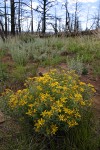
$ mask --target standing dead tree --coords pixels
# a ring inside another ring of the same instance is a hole
[[[15,35],[15,1],[14,0],[10,0],[11,10],[11,34],[14,35]]]
[[[65,4],[63,5],[65,8],[66,12],[66,16],[65,27],[65,31],[66,33],[71,32],[70,23],[70,15],[68,9],[68,0],[66,0]]]
[[[42,33],[44,36],[46,29],[46,22],[48,14],[47,14],[50,9],[50,8],[54,6],[54,2],[56,1],[48,0],[37,0],[39,1],[39,5],[36,10],[36,11],[42,15],[41,19],[42,17]]]
[[[79,16],[81,9],[82,5],[81,4],[78,0],[75,0],[75,6],[74,19],[74,32],[77,34],[78,33],[80,29],[80,25],[81,25],[79,20]]]
[[[3,25],[0,19],[0,35],[3,41],[5,42],[4,30]]]

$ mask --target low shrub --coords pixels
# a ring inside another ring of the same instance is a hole
[[[3,81],[7,79],[8,77],[7,69],[7,65],[1,62],[0,63],[0,80],[4,80]]]
[[[83,66],[82,57],[81,59],[78,55],[76,58],[70,58],[72,59],[67,58],[67,63],[69,71],[70,70],[75,70],[75,72],[79,75],[81,75],[83,71]]]
[[[61,72],[55,71],[57,70],[53,70],[48,73],[44,74],[43,77],[38,77],[28,78],[25,83],[26,88],[25,89],[14,92],[8,89],[5,93],[2,93],[2,95],[8,104],[9,107],[13,113],[14,114],[15,113],[20,120],[25,119],[30,123],[32,128],[34,128],[34,131],[45,136],[51,136],[64,132],[68,131],[71,128],[79,125],[84,114],[91,106],[93,93],[95,92],[95,91],[94,87],[90,84],[84,84],[86,83],[80,81],[78,77],[75,73],[74,71],[69,71],[65,72],[63,69]]]

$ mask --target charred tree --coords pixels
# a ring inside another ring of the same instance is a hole
[[[5,42],[4,30],[3,25],[0,19],[0,35],[3,41]]]
[[[33,33],[33,11],[32,0],[31,1],[31,33]]]
[[[18,6],[19,4],[18,9],[18,25],[19,33],[21,33],[21,25],[20,21],[21,11],[21,0],[19,0],[19,2]]]
[[[14,0],[10,0],[11,8],[11,34],[14,35],[15,35],[15,4]]]
[[[66,1],[66,2],[64,6],[65,6],[66,10],[66,17],[65,28],[65,32],[71,31],[70,30],[70,18],[68,10],[68,4],[67,0]]]
[[[53,7],[53,5],[54,1],[44,0],[39,0],[39,4],[40,3],[36,10],[37,12],[41,13],[42,17],[41,16],[42,20],[42,34],[45,34],[46,30],[46,21],[48,14],[47,14],[51,7]]]
[[[6,0],[4,2],[5,15],[5,35],[7,38],[7,11]]]

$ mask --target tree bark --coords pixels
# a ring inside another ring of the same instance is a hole
[[[5,14],[5,35],[7,39],[7,17],[6,8],[7,10],[6,4],[6,0],[4,2]]]
[[[45,34],[46,26],[46,0],[44,0],[43,10],[43,14],[42,25],[42,33]]]
[[[14,1],[15,0],[10,0],[11,6],[11,34],[14,35],[15,35],[15,5],[13,4],[15,4]]]
[[[3,25],[0,19],[0,35],[3,41],[5,42],[4,30]]]
[[[18,25],[19,33],[21,33],[21,27],[20,18],[20,14],[21,16],[20,11],[21,1],[19,0],[19,4],[18,13]]]

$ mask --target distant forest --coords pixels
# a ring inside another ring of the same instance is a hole
[[[34,1],[32,0],[0,0],[0,28],[3,33],[4,31],[4,33],[7,38],[7,35],[11,33],[12,35],[19,34],[24,31],[25,32],[26,31],[30,33],[40,33],[44,35],[47,31],[51,32],[51,31],[47,30],[50,26],[52,29],[52,31],[54,34],[64,33],[67,35],[71,34],[69,33],[74,33],[76,34],[82,32],[83,32],[82,29],[80,17],[79,13],[83,11],[81,7],[81,3],[77,0],[75,0],[74,5],[74,10],[72,14],[71,9],[69,9],[69,5],[68,0],[66,0],[66,2],[62,4],[62,7],[65,11],[65,17],[64,15],[65,20],[63,21],[64,20],[60,17],[58,17],[56,10],[57,10],[58,2],[55,0],[37,0],[38,7],[34,8]],[[98,5],[97,8],[97,13],[93,16],[92,20],[92,24],[89,29],[87,26],[87,25],[90,20],[89,19],[89,14],[88,12],[86,18],[87,18],[85,31],[95,30],[99,28],[100,26],[100,5]],[[40,16],[37,23],[37,28],[36,26],[34,30],[34,14],[37,15],[37,19],[39,15]],[[26,29],[23,29],[23,24],[26,20]],[[54,13],[52,16],[51,12],[51,8],[54,9]],[[64,22],[64,23],[62,27],[62,22]]]

